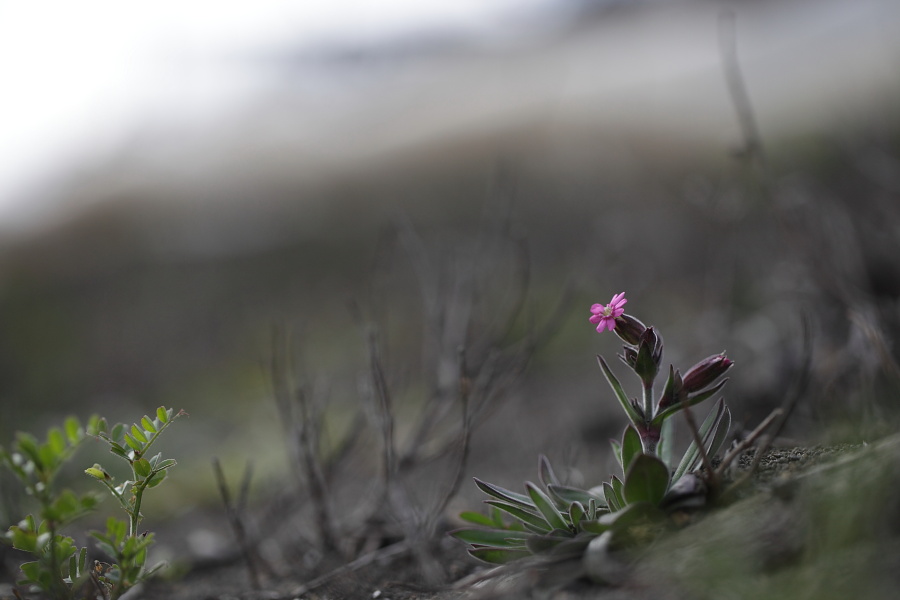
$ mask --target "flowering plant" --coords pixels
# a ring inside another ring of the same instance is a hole
[[[613,331],[625,344],[619,359],[637,375],[642,387],[642,400],[630,399],[605,360],[597,356],[602,372],[629,420],[621,440],[612,440],[613,452],[623,474],[586,491],[565,485],[554,474],[548,460],[542,456],[539,462],[539,485],[527,481],[525,495],[476,479],[476,485],[489,497],[490,515],[473,512],[462,513],[461,518],[479,528],[463,528],[450,533],[470,545],[469,554],[489,563],[504,563],[535,554],[582,554],[589,575],[605,580],[603,564],[611,549],[640,540],[634,533],[636,523],[663,523],[666,512],[698,505],[705,503],[706,488],[700,476],[686,477],[697,470],[702,458],[708,468],[708,459],[718,452],[726,438],[732,417],[720,399],[700,427],[693,426],[694,441],[677,463],[673,460],[670,417],[683,410],[690,419],[689,408],[716,394],[728,381],[722,377],[734,364],[724,353],[713,355],[692,366],[684,375],[672,365],[658,398],[653,391],[662,360],[663,340],[656,330],[624,312],[625,294],[619,292],[606,304],[593,304],[590,319],[598,332]]]

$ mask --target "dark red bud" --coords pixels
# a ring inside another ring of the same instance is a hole
[[[686,393],[695,393],[703,390],[714,383],[735,364],[722,353],[708,357],[695,365],[683,376],[683,388]]]
[[[614,331],[623,341],[630,345],[635,346],[639,344],[641,336],[647,328],[641,321],[627,314],[623,314],[616,318]]]

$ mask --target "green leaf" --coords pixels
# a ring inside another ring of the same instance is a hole
[[[508,547],[524,547],[525,542],[523,541],[535,535],[528,532],[519,531],[499,530],[459,529],[449,532],[449,535],[469,544],[477,546]]]
[[[134,471],[137,476],[141,478],[146,478],[152,472],[152,468],[149,462],[145,458],[141,458],[134,461],[133,464]]]
[[[492,505],[489,510],[491,518],[495,527],[499,529],[506,529],[507,527],[504,522],[503,513],[500,509]]]
[[[549,531],[553,528],[548,524],[544,518],[519,506],[507,503],[497,500],[487,500],[486,503],[496,507],[508,513],[526,524],[531,525],[543,533]]]
[[[593,499],[601,505],[606,505],[605,500],[601,497],[588,491],[583,490],[569,486],[559,485],[549,485],[548,490],[552,496],[567,505],[575,502],[579,502],[586,506]]]
[[[124,448],[119,444],[115,442],[110,442],[110,452],[127,460],[130,460],[128,454]]]
[[[564,530],[568,529],[568,525],[564,520],[563,516],[549,497],[533,483],[527,481],[526,489],[535,505],[550,525],[552,529],[560,529]]]
[[[553,470],[548,458],[542,454],[539,457],[539,479],[545,488],[552,484],[553,485],[560,485],[561,483]]]
[[[718,419],[711,432],[712,441],[708,445],[707,450],[708,456],[711,458],[717,455],[728,436],[731,424],[731,414],[726,405],[723,415]]]
[[[660,435],[660,440],[658,448],[659,457],[667,466],[674,467],[673,463],[674,459],[675,424],[673,420],[667,419],[662,423]]]
[[[66,447],[66,442],[62,432],[58,428],[54,427],[48,431],[48,445],[57,456],[60,457],[65,453]]]
[[[467,511],[460,513],[459,518],[463,520],[471,523],[488,527],[495,527],[496,523],[492,518],[474,511]]]
[[[166,459],[159,462],[153,469],[159,471],[171,468],[177,464],[174,459]]]
[[[167,471],[163,470],[156,471],[148,478],[147,488],[154,488],[161,484],[165,479],[167,475]]]
[[[42,579],[43,571],[42,565],[37,561],[30,561],[21,564],[19,567],[29,582],[40,583]]]
[[[577,527],[579,523],[585,515],[586,511],[584,507],[581,503],[576,501],[571,503],[568,511],[569,519],[573,526]]]
[[[669,471],[665,464],[657,457],[645,454],[640,454],[634,460],[626,476],[623,491],[624,498],[628,504],[640,502],[647,502],[653,505],[659,504],[667,491],[669,482]]]
[[[88,419],[88,423],[86,429],[86,434],[96,437],[102,433],[106,433],[108,429],[108,424],[106,419],[102,418],[95,414]]]
[[[623,473],[627,473],[635,458],[643,452],[643,448],[640,436],[636,429],[630,425],[625,428],[621,447],[622,457]]]
[[[113,441],[120,442],[124,441],[125,425],[122,423],[114,425],[110,433],[110,437]]]
[[[170,411],[167,411],[164,406],[160,406],[157,410],[157,417],[161,424],[165,424],[169,422],[170,416]]]
[[[586,516],[588,520],[594,520],[597,515],[597,511],[598,501],[591,497],[591,499],[587,506],[587,511]],[[605,500],[602,500],[605,509],[609,509],[606,505]],[[602,492],[602,485],[600,488]]]
[[[604,359],[598,355],[597,358],[606,379],[613,390],[623,409],[626,413],[628,417],[633,423],[638,423],[644,419],[631,404],[628,399],[621,384],[612,372]]]
[[[141,425],[148,433],[152,434],[157,432],[157,428],[154,424],[149,418],[148,416],[144,416],[141,420]]]
[[[624,486],[623,481],[616,476],[612,476],[610,482],[615,493],[620,507],[624,507],[626,503],[625,498],[623,491]]]
[[[38,470],[43,470],[42,466],[43,464],[40,456],[38,443],[36,438],[30,434],[25,432],[19,432],[17,435],[16,443],[18,450],[34,463]]]
[[[496,498],[525,508],[532,509],[536,508],[528,496],[514,492],[487,482],[482,481],[477,478],[473,478],[478,488],[488,495]]]
[[[74,445],[81,441],[84,433],[77,418],[70,416],[64,421],[64,427],[69,443]]]
[[[136,424],[131,426],[131,435],[138,441],[144,444],[147,443],[148,439],[143,432]]]
[[[620,510],[622,506],[614,489],[610,483],[604,482],[602,485],[606,503],[611,511],[616,511]]]
[[[27,530],[17,526],[12,526],[7,533],[7,538],[9,538],[14,548],[34,554],[37,554],[38,549],[37,534],[31,530]]]
[[[610,443],[612,447],[613,454],[623,473],[625,470],[622,459],[622,449],[621,444],[618,440],[610,439]]]
[[[504,564],[527,557],[532,556],[531,552],[527,550],[496,548],[488,548],[477,548],[468,550],[468,553],[476,559],[492,564]]]
[[[59,453],[56,452],[50,444],[47,444],[40,446],[39,451],[41,470],[47,474],[51,474],[55,473],[59,466],[61,457]]]
[[[130,435],[126,433],[124,439],[127,445],[133,449],[137,453],[141,452],[142,445],[137,441]]]

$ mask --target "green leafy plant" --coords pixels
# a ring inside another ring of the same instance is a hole
[[[642,540],[647,531],[656,531],[667,511],[704,505],[711,488],[698,473],[701,466],[711,469],[709,460],[719,451],[726,440],[731,420],[730,412],[720,398],[699,428],[695,426],[688,407],[714,396],[728,380],[721,377],[734,365],[723,353],[708,357],[688,370],[684,377],[672,365],[658,399],[654,395],[654,385],[662,359],[663,343],[659,333],[624,312],[625,294],[617,294],[608,305],[593,304],[591,320],[600,332],[609,328],[625,342],[624,351],[619,357],[641,380],[642,402],[627,397],[624,388],[603,358],[598,356],[599,366],[629,420],[621,440],[611,440],[613,453],[621,469],[621,476],[613,475],[609,481],[585,491],[562,484],[543,455],[539,463],[539,484],[525,483],[526,495],[475,479],[477,487],[489,496],[490,516],[468,511],[460,518],[479,527],[458,529],[450,534],[469,544],[469,554],[488,563],[505,563],[537,554],[601,553]],[[695,438],[676,463],[672,453],[671,417],[684,410]]]
[[[30,514],[10,528],[3,539],[17,549],[33,555],[35,560],[24,563],[20,567],[24,577],[18,584],[54,598],[98,597],[113,600],[135,585],[153,575],[162,565],[146,568],[147,550],[153,541],[153,533],[139,533],[138,528],[142,518],[141,505],[145,491],[160,484],[176,461],[162,458],[160,454],[147,458],[150,447],[173,421],[186,413],[160,407],[153,420],[146,416],[129,428],[123,423],[110,428],[105,419],[93,415],[84,428],[74,416],[67,419],[63,428],[51,428],[44,444],[28,433],[18,433],[11,452],[0,448],[0,461],[10,469],[37,504],[37,518]],[[103,484],[127,514],[127,522],[109,517],[104,532],[90,532],[100,550],[111,559],[111,563],[89,562],[88,547],[77,547],[73,538],[63,534],[62,529],[95,508],[98,498],[95,494],[78,495],[67,489],[57,491],[53,482],[84,440],[92,437],[106,441],[112,453],[128,463],[131,477],[119,484],[99,463],[85,470],[86,474]]]

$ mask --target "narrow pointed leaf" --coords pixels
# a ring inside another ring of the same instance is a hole
[[[508,513],[528,525],[531,525],[540,531],[545,532],[550,531],[552,528],[543,517],[524,509],[519,506],[502,502],[498,500],[485,500],[487,504],[494,506]]]
[[[508,490],[499,486],[482,481],[477,478],[473,478],[477,487],[487,494],[501,500],[530,509],[536,509],[529,496]]]
[[[710,458],[716,456],[724,443],[728,436],[731,424],[731,414],[726,405],[722,418],[718,419],[714,427],[711,432],[710,437],[712,438],[707,447],[707,452]]]
[[[137,440],[142,443],[147,443],[148,439],[143,432],[136,424],[131,426],[131,433],[133,437]]]
[[[496,523],[490,517],[478,512],[472,511],[465,511],[459,515],[459,518],[470,523],[471,523],[488,527],[495,527]]]
[[[660,441],[658,447],[659,458],[668,466],[674,467],[673,463],[674,459],[674,455],[675,425],[673,420],[667,419],[661,425]]]
[[[548,458],[543,454],[539,456],[539,479],[545,488],[552,484],[553,485],[560,485],[561,483],[553,470]]]
[[[584,507],[581,503],[576,501],[571,503],[568,511],[569,519],[573,526],[577,527],[578,523],[582,520],[585,515],[586,511]]]
[[[597,358],[603,373],[606,379],[629,418],[634,423],[639,423],[642,419],[642,417],[631,404],[628,399],[621,384],[610,369],[606,362],[599,354]]]
[[[610,439],[610,443],[613,451],[613,454],[619,466],[624,474],[625,469],[623,464],[622,455],[622,447],[619,441],[614,439]]]
[[[521,531],[495,530],[467,529],[460,529],[449,532],[449,535],[469,544],[477,546],[508,547],[524,547],[526,538],[534,537],[532,533]]]
[[[493,564],[504,564],[527,557],[532,556],[531,552],[527,550],[492,548],[475,548],[468,551],[470,555],[479,560]]]
[[[624,486],[623,481],[616,476],[612,476],[610,482],[615,493],[620,507],[624,507],[626,503],[625,498],[623,491]]]
[[[81,429],[79,421],[74,417],[70,417],[65,420],[64,427],[69,443],[73,445],[79,442],[83,436],[83,430]]]
[[[528,481],[526,488],[532,500],[537,508],[551,526],[552,529],[566,529],[569,528],[562,515],[553,502],[545,493],[532,483]]]
[[[627,472],[636,457],[644,452],[640,436],[634,426],[628,425],[624,431],[622,445],[622,455],[623,473]]]
[[[602,483],[606,503],[610,510],[614,512],[619,510],[622,507],[615,491],[610,483],[606,482]]]
[[[603,498],[591,493],[591,492],[568,486],[558,485],[551,485],[547,487],[551,495],[564,504],[568,505],[574,502],[580,502],[586,507],[592,499],[604,506],[605,502]]]

